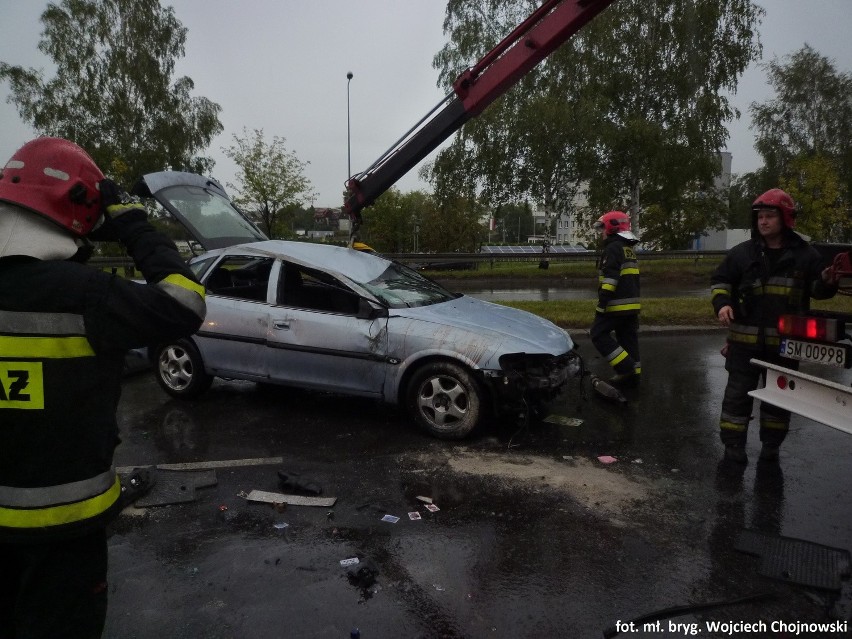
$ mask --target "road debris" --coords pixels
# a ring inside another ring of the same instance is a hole
[[[268,503],[273,504],[284,504],[302,506],[313,506],[330,507],[334,505],[336,501],[337,497],[326,497],[322,498],[285,494],[257,490],[253,490],[244,496],[247,501]]]
[[[554,425],[558,425],[570,427],[580,427],[583,423],[582,419],[565,416],[563,415],[551,414],[543,419],[542,422]]]

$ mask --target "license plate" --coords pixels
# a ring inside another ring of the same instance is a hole
[[[845,345],[833,345],[807,342],[790,339],[782,339],[779,352],[783,356],[796,360],[823,364],[845,369],[849,360],[849,347]]]

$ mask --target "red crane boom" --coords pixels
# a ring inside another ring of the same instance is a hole
[[[480,114],[486,107],[516,84],[521,78],[615,0],[546,0],[542,5],[475,65],[461,74],[454,83],[454,92],[448,95],[393,146],[366,170],[355,176],[351,176],[346,186],[350,194],[343,210],[350,218],[352,226],[351,237],[355,235],[362,221],[361,211],[368,206],[468,120]]]

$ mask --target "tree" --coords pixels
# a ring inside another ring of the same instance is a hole
[[[645,208],[643,212],[643,244],[647,249],[680,250],[688,249],[693,240],[709,229],[721,229],[725,227],[729,212],[726,195],[713,189],[703,190],[696,186],[671,194],[671,199],[666,199]]]
[[[780,186],[791,195],[800,209],[796,223],[797,230],[817,240],[837,242],[846,241],[852,234],[852,221],[844,203],[840,181],[832,161],[819,155],[802,155],[788,164],[788,173],[790,177],[781,179]]]
[[[801,49],[780,61],[776,59],[766,65],[768,79],[775,92],[775,97],[763,103],[751,103],[750,109],[757,134],[755,146],[765,162],[761,174],[766,177],[764,184],[786,188],[803,209],[799,224],[805,233],[813,234],[815,239],[838,239],[849,236],[852,222],[847,212],[852,194],[852,73],[837,71],[833,62],[806,45]]]
[[[187,31],[176,18],[172,8],[162,8],[157,0],[63,0],[58,4],[50,4],[40,17],[45,29],[37,47],[56,64],[56,75],[45,81],[41,71],[0,63],[0,80],[9,80],[11,88],[9,102],[15,104],[21,117],[40,134],[67,138],[85,148],[101,168],[113,178],[126,184],[148,172],[170,169],[207,173],[213,165],[212,159],[197,156],[223,128],[217,117],[221,107],[207,98],[190,96],[194,85],[189,77],[181,77],[172,81],[176,60],[183,57]]]
[[[751,103],[750,108],[754,128],[758,130],[755,147],[764,159],[765,166],[774,170],[778,177],[788,172],[789,164],[802,155],[819,155],[835,163],[841,176],[848,184],[852,178],[852,86],[852,74],[837,72],[833,62],[822,56],[807,44],[803,48],[780,61],[776,59],[766,65],[768,80],[775,92],[775,97],[763,103]]]
[[[463,197],[456,197],[440,202],[425,215],[421,223],[421,250],[427,252],[475,252],[487,237],[487,230],[483,224],[483,220],[488,209],[481,201]]]
[[[738,115],[721,90],[735,91],[738,77],[761,52],[753,30],[763,11],[749,0],[619,0],[524,78],[512,91],[486,110],[483,122],[469,121],[449,149],[442,151],[433,168],[438,173],[455,170],[463,148],[475,157],[457,168],[488,197],[498,184],[507,197],[529,197],[544,204],[547,211],[564,211],[582,184],[591,205],[577,222],[587,226],[603,209],[629,208],[636,223],[642,202],[664,209],[680,200],[674,194],[687,189],[708,193],[718,169],[717,153],[727,138],[725,123]],[[493,0],[449,0],[444,29],[451,40],[433,60],[445,84],[482,55],[535,7],[532,1],[510,3]],[[683,211],[688,217],[718,210],[716,206]],[[696,219],[690,226],[713,226],[715,219]],[[496,128],[484,132],[476,127]]]
[[[269,237],[274,237],[279,233],[286,234],[286,230],[280,227],[281,220],[295,214],[296,209],[313,196],[313,187],[303,172],[308,163],[300,161],[295,153],[285,148],[286,139],[274,136],[271,143],[265,143],[263,129],[256,129],[250,135],[244,127],[242,137],[233,134],[234,145],[222,148],[223,152],[237,164],[238,172],[236,178],[239,185],[227,184],[236,191],[234,202],[244,208],[259,221]]]
[[[391,188],[380,196],[373,205],[364,211],[365,224],[363,225],[361,233],[363,241],[378,251],[388,253],[399,253],[420,250],[419,241],[420,230],[424,219],[429,219],[429,214],[435,207],[432,197],[421,191],[402,193],[397,188]]]
[[[511,203],[499,206],[493,214],[497,224],[497,234],[494,241],[517,245],[526,242],[528,236],[534,234],[534,218],[531,207],[527,201],[522,203]]]

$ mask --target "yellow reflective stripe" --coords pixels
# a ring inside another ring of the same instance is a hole
[[[121,485],[117,476],[112,486],[104,493],[83,501],[46,508],[30,509],[14,509],[0,507],[0,526],[21,529],[50,527],[82,521],[98,516],[108,510],[117,500],[121,493]]]
[[[729,289],[723,288],[712,288],[711,291],[711,297],[715,297],[719,295],[729,295]]]
[[[637,268],[623,268],[620,272],[621,275],[639,275],[639,269]]]
[[[608,283],[605,283],[601,284],[601,289],[609,291],[614,291],[616,290],[616,286]]]
[[[196,293],[203,299],[205,298],[205,289],[202,285],[191,280],[180,274],[170,274],[161,281],[163,281],[176,285],[182,288],[187,289]]]
[[[764,293],[770,295],[775,295],[787,297],[792,292],[797,289],[791,288],[793,287],[775,286],[767,285],[764,289]]]
[[[625,359],[628,355],[626,351],[623,351],[620,353],[609,362],[611,366],[615,367],[618,364]]]
[[[720,420],[720,429],[724,430],[728,430],[738,432],[742,432],[746,431],[747,425],[743,424],[736,423],[725,420]]]
[[[22,337],[0,336],[0,357],[11,357],[41,359],[56,359],[94,356],[95,352],[86,338],[82,336],[62,337]]]
[[[205,288],[180,274],[171,274],[156,284],[168,295],[201,318],[205,316],[206,312],[205,299]]]
[[[761,419],[760,422],[760,427],[768,429],[786,431],[790,428],[788,423],[775,420]]]
[[[738,333],[731,331],[728,336],[728,340],[741,343],[752,344],[757,344],[757,335],[751,335],[740,333]]]
[[[605,312],[616,312],[630,310],[641,310],[641,304],[637,303],[629,303],[631,304],[609,305],[606,307]]]
[[[754,326],[745,325],[737,323],[732,323],[730,326],[731,331],[746,334],[750,334],[757,335],[758,331],[758,327]]]

